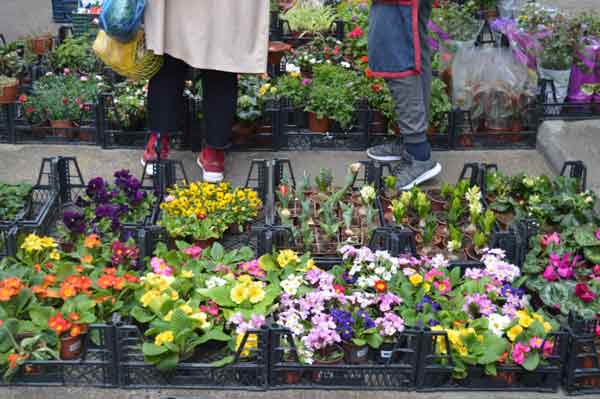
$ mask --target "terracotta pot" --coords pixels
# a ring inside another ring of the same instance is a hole
[[[330,123],[329,118],[318,118],[316,114],[312,112],[308,112],[308,124],[309,130],[315,133],[325,133],[329,131]]]
[[[59,137],[68,138],[72,137],[72,131],[71,129],[75,126],[71,120],[51,120],[50,125],[53,130],[54,136]]]
[[[16,101],[18,94],[18,82],[13,85],[8,86],[0,87],[0,104],[6,104],[13,103]]]
[[[366,345],[360,346],[350,343],[344,343],[343,345],[344,355],[344,359],[347,364],[364,364],[368,362],[369,347]]]
[[[39,36],[31,39],[31,47],[34,54],[39,55],[43,55],[47,53],[52,47],[52,36]]]
[[[60,358],[63,360],[73,360],[79,358],[81,354],[83,347],[83,336],[81,335],[74,337],[69,336],[71,335],[61,336]]]
[[[482,254],[476,249],[472,243],[463,247],[465,248],[463,249],[464,253],[468,260],[479,261],[481,260],[481,256]]]
[[[78,132],[78,136],[79,140],[83,141],[90,142],[95,140],[93,132],[85,130],[81,130]]]
[[[254,122],[244,121],[240,121],[235,123],[232,129],[233,134],[232,137],[232,142],[235,144],[242,144],[247,142],[248,138],[256,132],[256,125]]]
[[[432,209],[435,212],[441,212],[447,209],[448,207],[448,201],[443,199],[441,196],[440,191],[439,189],[431,189],[426,192],[427,196],[431,203]]]
[[[292,371],[288,370],[283,372],[283,377],[284,383],[289,385],[293,385],[297,384],[300,380],[302,375],[301,372],[297,371]]]
[[[371,126],[370,128],[372,133],[387,133],[388,129],[389,120],[380,112],[379,111],[375,111],[374,113],[373,111],[373,116]]]
[[[514,381],[515,377],[515,372],[510,372],[504,371],[506,372],[498,372],[494,379],[505,383],[508,385],[512,385]]]
[[[473,146],[473,142],[472,135],[468,134],[463,134],[459,135],[459,145],[465,148],[469,148]]]
[[[279,65],[284,54],[292,49],[292,45],[279,41],[269,42],[268,65]]]

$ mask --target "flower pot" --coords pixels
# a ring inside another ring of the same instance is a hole
[[[94,133],[88,130],[82,129],[83,130],[79,130],[78,135],[79,140],[81,141],[90,142],[94,141]]]
[[[475,248],[475,247],[472,243],[468,243],[470,244],[464,246],[463,250],[465,255],[469,260],[476,261],[480,261],[483,253],[479,250]]]
[[[389,363],[394,361],[393,357],[395,357],[393,351],[394,347],[394,343],[383,343],[375,352],[375,361],[380,364],[384,364]]]
[[[370,128],[372,133],[387,133],[388,129],[389,120],[380,112],[378,111],[374,111],[372,115],[371,127]]]
[[[232,130],[232,140],[233,144],[243,144],[247,142],[249,137],[256,132],[256,123],[252,121],[238,121],[233,125]]]
[[[316,114],[312,112],[308,112],[308,124],[309,130],[315,133],[325,133],[329,131],[330,123],[330,118],[318,118]]]
[[[37,55],[43,55],[47,53],[52,47],[52,36],[39,36],[31,39],[31,44],[32,52]]]
[[[279,65],[285,53],[291,51],[292,47],[291,45],[280,41],[273,41],[269,42],[268,63],[270,65]]]
[[[508,227],[513,220],[514,220],[515,216],[513,212],[506,212],[502,213],[496,213],[496,220],[502,230],[507,230]]]
[[[435,212],[441,212],[448,209],[448,201],[441,197],[441,190],[437,189],[426,190],[426,194],[431,203],[432,209]]]
[[[74,337],[67,335],[61,337],[60,358],[63,360],[73,360],[79,358],[81,354],[83,347],[83,336],[81,335]]]
[[[312,382],[322,383],[328,380],[330,381],[334,379],[336,374],[333,370],[326,370],[327,366],[333,366],[343,364],[344,358],[344,352],[342,348],[338,345],[334,345],[327,348],[322,349],[320,352],[321,359],[315,358],[313,364],[316,366],[322,366],[325,370],[319,370],[312,373]]]
[[[15,84],[0,87],[0,104],[6,104],[13,103],[16,101],[18,93],[18,82],[13,83]]]
[[[285,370],[287,371],[283,371],[283,380],[284,384],[290,385],[294,385],[298,383],[300,381],[302,374],[301,372],[297,371]]]
[[[570,69],[564,70],[552,70],[541,67],[539,67],[539,78],[544,79],[553,80],[556,97],[556,103],[561,104],[565,99],[567,95],[571,71]],[[547,106],[544,110],[545,113],[552,115],[559,115],[562,110],[562,106]],[[554,103],[555,101],[551,87],[547,92],[545,101],[547,102]]]
[[[57,137],[68,138],[72,138],[72,131],[71,129],[75,126],[71,120],[51,120],[50,125],[53,131],[53,135]]]
[[[344,343],[343,345],[344,355],[344,359],[347,364],[364,364],[368,363],[369,347],[366,345],[359,346],[352,343]]]

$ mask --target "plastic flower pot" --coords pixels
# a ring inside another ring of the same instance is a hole
[[[83,129],[78,132],[78,136],[79,140],[89,142],[94,141],[94,136],[93,132],[86,130]]]
[[[364,364],[368,362],[369,348],[367,345],[358,346],[352,343],[343,343],[344,359],[347,364]]]
[[[248,138],[256,132],[256,123],[253,121],[238,121],[233,125],[232,130],[233,134],[232,135],[232,142],[235,144],[243,144],[247,142]]]
[[[465,245],[463,250],[466,257],[470,260],[476,261],[480,261],[481,257],[483,254],[483,252],[475,247],[474,244],[470,243],[467,245]]]
[[[431,203],[432,210],[435,212],[442,212],[448,208],[448,201],[442,198],[440,189],[431,189],[426,191],[426,194]]]
[[[329,131],[330,125],[330,118],[318,118],[316,113],[310,112],[308,114],[308,124],[309,130],[315,133],[325,133]]]
[[[61,342],[60,353],[60,358],[63,360],[73,360],[79,358],[82,352],[83,344],[83,339],[82,335],[77,336],[73,337],[69,335],[64,335],[60,337]]]
[[[279,65],[285,53],[291,51],[292,47],[291,45],[280,41],[273,41],[269,42],[268,63],[270,65]]]
[[[53,131],[54,136],[59,137],[68,138],[72,136],[72,131],[71,129],[75,126],[71,120],[51,120],[50,125]]]
[[[13,84],[8,84],[0,87],[0,104],[6,104],[15,102],[18,94],[18,81],[15,79]]]
[[[344,360],[344,352],[342,348],[338,345],[334,345],[327,348],[322,349],[319,354],[320,357],[315,359],[313,364],[317,366],[323,366],[324,369],[327,366],[333,366],[343,364]],[[326,381],[327,380],[331,380],[335,377],[335,373],[331,370],[320,370],[312,372],[312,381],[317,383]]]
[[[52,37],[48,35],[49,36],[41,36],[35,37],[31,39],[31,44],[32,52],[37,55],[43,55],[50,51],[52,47]]]
[[[378,111],[374,111],[372,115],[371,130],[371,132],[376,133],[387,133],[387,130],[389,121],[382,113]]]

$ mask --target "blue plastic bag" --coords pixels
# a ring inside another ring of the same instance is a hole
[[[142,22],[146,0],[105,0],[103,4],[103,10],[99,18],[100,28],[106,32],[111,37],[121,42],[126,43],[134,39],[136,34],[140,27]]]

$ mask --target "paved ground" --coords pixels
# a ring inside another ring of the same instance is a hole
[[[61,156],[76,156],[84,178],[88,180],[96,176],[110,177],[114,171],[125,168],[137,174],[141,174],[140,151],[128,150],[101,150],[96,147],[84,146],[0,145],[0,181],[11,182],[24,181],[34,181],[37,177],[42,157]],[[244,184],[251,160],[258,159],[286,158],[291,160],[297,178],[301,176],[305,170],[313,177],[317,175],[321,167],[332,168],[336,177],[343,178],[346,166],[355,161],[366,159],[363,152],[340,152],[311,151],[313,152],[279,152],[233,153],[228,156],[226,166],[228,172],[227,179],[237,184]],[[465,162],[485,162],[498,164],[501,169],[509,173],[524,171],[535,175],[551,173],[551,169],[540,154],[534,150],[523,150],[519,151],[471,151],[435,152],[434,157],[440,161],[445,168],[441,176],[430,184],[437,184],[441,181],[456,181]],[[173,158],[182,160],[190,180],[197,180],[201,177],[199,169],[195,164],[195,159],[191,153],[180,152],[173,154]]]
[[[388,392],[328,391],[293,391],[249,392],[227,391],[220,392],[180,390],[155,390],[151,391],[125,390],[78,389],[74,388],[67,389],[49,388],[16,388],[12,389],[0,389],[0,398],[5,399],[45,399],[49,398],[72,399],[164,399],[168,398],[187,399],[279,399],[283,398],[289,399],[364,399],[376,397],[380,399],[462,399],[466,397],[470,399],[551,399],[567,397],[562,394],[485,392],[440,393]],[[595,396],[588,396],[589,399]]]

